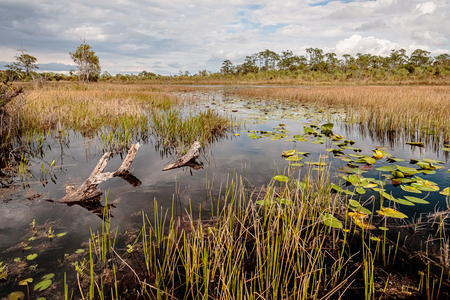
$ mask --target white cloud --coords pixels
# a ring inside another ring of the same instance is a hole
[[[418,3],[415,8],[418,12],[419,10],[420,14],[430,13],[428,14],[430,14],[434,12],[437,7],[437,5],[433,2],[426,2],[424,3]]]
[[[391,49],[395,49],[400,48],[398,44],[385,39],[379,39],[372,36],[364,38],[361,36],[355,34],[348,38],[340,41],[336,44],[335,51],[337,55],[349,54],[354,55],[358,53],[369,53],[373,55],[380,55],[384,56],[389,55]]]

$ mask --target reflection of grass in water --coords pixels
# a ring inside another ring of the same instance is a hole
[[[114,286],[115,294],[131,299],[135,296],[131,290],[141,288],[141,292],[151,299],[323,299],[342,297],[356,299],[377,299],[381,297],[419,297],[427,295],[429,299],[437,299],[448,294],[448,288],[441,284],[448,276],[443,277],[444,267],[436,266],[430,267],[424,262],[409,266],[408,253],[399,250],[408,247],[407,240],[400,248],[400,234],[390,242],[385,233],[382,240],[376,236],[381,232],[367,230],[357,226],[347,216],[346,200],[331,194],[328,173],[322,172],[316,177],[309,175],[302,181],[293,177],[275,176],[279,182],[273,181],[258,196],[250,195],[242,180],[237,182],[231,181],[220,194],[220,202],[211,198],[211,208],[215,216],[207,220],[200,220],[190,212],[185,219],[179,219],[158,209],[156,202],[152,220],[145,218],[143,228],[133,243],[132,251],[123,249],[128,258],[112,257],[110,263],[93,272],[91,267],[91,278],[83,279],[92,286],[94,280],[99,287],[94,291],[110,291]],[[116,268],[131,268],[133,279],[127,277],[126,272],[115,273]],[[420,254],[425,261],[434,258],[430,252]],[[122,282],[127,291],[117,287],[117,282]],[[396,223],[386,222],[392,231]],[[111,278],[97,277],[96,271]],[[133,280],[138,280],[136,286],[130,285]],[[249,199],[261,199],[255,203]]]
[[[247,88],[231,90],[227,92],[244,97],[259,97],[275,99],[284,99],[280,101],[296,102],[302,104],[315,105],[336,108],[344,108],[347,112],[347,121],[364,122],[369,130],[382,133],[391,132],[404,133],[408,135],[417,135],[417,133],[434,134],[438,136],[443,132],[445,140],[450,138],[450,120],[446,112],[450,110],[450,88],[445,86],[409,87],[324,87],[302,88]]]
[[[184,116],[179,110],[171,110],[164,113],[153,114],[151,127],[160,138],[163,148],[174,148],[180,153],[185,153],[194,141],[198,141],[203,145],[210,144],[222,137],[231,129],[234,124],[234,119],[222,115],[217,112],[208,109],[207,111],[202,111],[197,114],[191,114]]]

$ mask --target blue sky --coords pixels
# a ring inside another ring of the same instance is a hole
[[[432,1],[402,0],[346,1],[324,1],[318,0],[296,1],[263,0],[259,1],[231,0],[226,1],[198,0],[121,0],[117,1],[107,0],[90,1],[46,0],[35,1],[25,0],[1,0],[0,5],[0,64],[13,62],[22,41],[27,52],[37,58],[42,70],[62,72],[74,68],[68,52],[74,51],[83,39],[93,47],[100,59],[102,70],[112,73],[130,73],[144,70],[166,75],[175,74],[180,70],[196,73],[203,69],[218,71],[223,61],[229,58],[234,64],[242,63],[246,55],[269,49],[279,53],[288,49],[299,55],[305,55],[305,48],[314,47],[320,48],[327,52],[335,52],[339,57],[343,54],[370,53],[380,55],[388,55],[391,49],[403,48],[409,52],[418,48],[431,51],[433,55],[450,52],[450,4],[448,0]]]

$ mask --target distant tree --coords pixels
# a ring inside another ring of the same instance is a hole
[[[366,69],[370,67],[372,60],[372,56],[371,54],[367,54],[357,53],[356,55],[357,57],[355,62],[359,69]]]
[[[432,54],[428,51],[419,49],[417,49],[413,51],[409,59],[409,63],[413,65],[415,66],[413,67],[418,67],[425,66],[429,65],[432,60],[432,58],[428,55]]]
[[[266,70],[273,69],[275,68],[276,64],[280,59],[279,55],[276,53],[267,49],[264,51],[262,51],[257,54],[257,58],[259,59],[260,63],[260,69]]]
[[[284,70],[289,69],[291,70],[295,68],[295,57],[292,51],[288,50],[286,51],[282,51],[282,54],[278,63],[278,68]]]
[[[14,64],[8,64],[4,66],[7,68],[5,72],[6,73],[7,81],[13,81],[23,76],[23,72],[21,68],[20,68]]]
[[[37,65],[36,67],[37,58],[35,58],[35,57],[25,53],[26,50],[21,45],[21,49],[18,50],[22,53],[20,55],[16,56],[15,57],[16,61],[13,63],[16,67],[25,69],[25,72],[27,76],[31,74],[29,73],[34,69],[38,69]]]
[[[228,74],[233,73],[234,69],[232,62],[229,60],[225,60],[222,64],[220,71],[223,74]]]
[[[311,69],[316,71],[322,69],[323,59],[324,59],[323,50],[318,48],[307,48],[306,51],[309,56],[309,63],[311,67]]]
[[[247,56],[246,57],[243,64],[238,66],[237,68],[237,72],[241,72],[245,74],[250,73],[257,73],[259,69],[257,65],[256,64],[257,56],[254,54],[255,55]]]
[[[339,64],[339,61],[336,56],[338,56],[334,53],[326,53],[325,55],[327,67],[327,71],[330,72]]]
[[[75,52],[69,52],[70,55],[75,64],[77,65],[81,80],[88,82],[99,77],[101,68],[100,67],[99,58],[95,54],[90,45],[86,44],[84,39]]]
[[[398,50],[392,49],[389,57],[390,63],[390,68],[393,69],[405,64],[407,58],[405,49],[402,49]]]
[[[437,65],[450,66],[450,55],[446,53],[445,54],[441,54],[435,57],[435,59],[434,64]]]

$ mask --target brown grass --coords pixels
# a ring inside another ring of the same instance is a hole
[[[400,132],[416,136],[423,134],[442,134],[447,141],[450,137],[450,119],[448,115],[450,108],[450,87],[444,86],[435,86],[375,87],[371,86],[353,87],[340,87],[284,88],[243,88],[230,91],[228,93],[242,97],[278,99],[282,101],[288,101],[301,104],[344,109],[347,113],[347,120],[357,122],[364,122],[369,130]]]
[[[171,87],[157,88],[146,85],[137,85],[97,83],[88,85],[72,84],[64,84],[50,85],[42,89],[31,91],[20,111],[22,125],[25,129],[32,128],[50,128],[56,124],[64,128],[77,129],[88,128],[94,130],[106,126],[116,126],[121,118],[139,119],[145,116],[145,111],[167,109],[176,104],[181,104],[181,98],[169,93]],[[10,107],[11,112],[18,107]],[[172,90],[181,91],[177,88]]]

